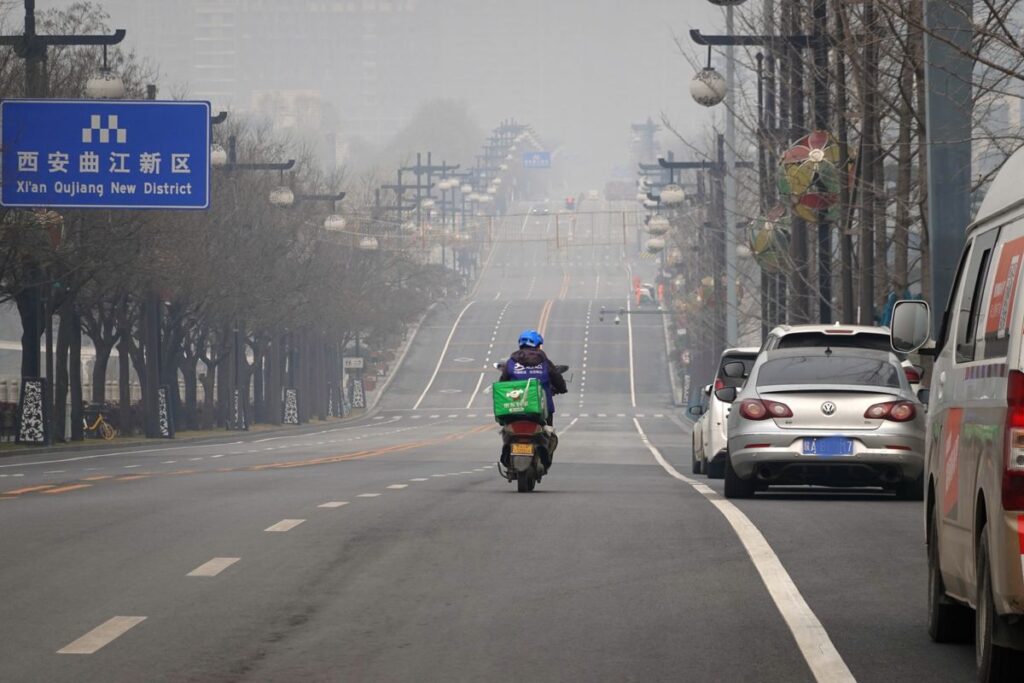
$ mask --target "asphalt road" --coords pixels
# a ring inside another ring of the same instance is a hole
[[[515,215],[500,220],[484,275],[470,300],[439,307],[429,316],[376,413],[358,422],[271,437],[254,435],[203,445],[157,444],[131,449],[0,459],[0,681],[568,681],[839,681],[972,681],[973,647],[932,645],[925,631],[925,563],[920,506],[871,493],[831,493],[792,489],[732,505],[721,499],[721,482],[683,476],[689,471],[689,426],[671,402],[661,316],[636,314],[617,326],[598,312],[626,306],[631,272],[650,276],[651,263],[626,257],[619,212],[569,221],[565,216]],[[489,411],[490,363],[507,357],[523,327],[542,327],[552,359],[572,366],[571,394],[560,398],[556,419],[562,438],[553,470],[533,494],[518,494],[494,470],[499,441]],[[585,201],[580,211],[618,209]]]

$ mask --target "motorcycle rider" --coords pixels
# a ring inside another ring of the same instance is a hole
[[[529,329],[522,332],[518,340],[519,350],[511,354],[502,369],[501,381],[538,379],[545,392],[548,411],[547,425],[553,428],[553,417],[555,410],[553,395],[568,393],[565,380],[553,362],[549,359],[541,348],[544,342],[542,335],[537,330]]]
[[[553,395],[568,393],[565,380],[554,363],[549,359],[541,348],[544,342],[542,335],[537,330],[529,329],[522,332],[518,340],[519,350],[513,353],[503,366],[500,381],[537,379],[544,389],[547,405],[547,417],[545,430],[548,434],[549,446],[547,457],[542,459],[545,470],[550,470],[554,451],[557,447],[557,439],[553,427],[553,417],[555,410]],[[507,466],[507,450],[502,452],[502,462]]]

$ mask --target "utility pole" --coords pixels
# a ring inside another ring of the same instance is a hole
[[[736,167],[735,148],[736,144],[735,129],[735,88],[730,86],[734,83],[735,73],[734,45],[726,45],[726,81],[729,86],[726,92],[725,148],[724,153],[724,199],[723,213],[726,287],[725,330],[725,348],[737,345],[738,333],[737,311],[738,305],[737,289],[736,238],[737,190],[735,173]],[[734,7],[730,4],[726,8],[726,33],[732,36],[734,29]]]
[[[36,30],[35,0],[24,0],[25,17],[23,35],[0,36],[0,46],[11,46],[18,57],[24,60],[25,66],[24,96],[28,98],[44,98],[48,90],[45,67],[49,46],[112,46],[121,42],[127,33],[121,28],[109,35],[39,35]],[[23,388],[27,379],[39,379],[41,375],[40,360],[40,338],[45,317],[45,328],[53,327],[49,317],[42,315],[42,301],[43,275],[37,263],[31,261],[27,268],[29,284],[18,298],[18,307],[23,329],[21,374]],[[35,443],[48,443],[50,439],[50,426],[44,418],[44,441]],[[47,367],[47,386],[52,382],[52,369]],[[52,390],[42,398],[44,404],[52,399]],[[23,406],[19,406],[19,424],[22,418]]]
[[[965,229],[970,220],[971,125],[972,113],[972,75],[974,60],[971,56],[973,32],[972,21],[972,4],[970,0],[926,0],[924,4],[924,35],[926,104],[926,127],[928,214],[928,233],[932,272],[931,303],[936,313],[945,304],[951,291],[958,259],[965,240]],[[938,334],[942,316],[937,314],[933,316],[933,333]]]

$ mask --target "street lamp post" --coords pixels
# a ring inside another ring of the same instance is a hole
[[[44,66],[50,46],[103,46],[116,45],[124,39],[126,33],[122,28],[109,35],[41,35],[36,32],[35,0],[24,0],[25,17],[23,34],[19,35],[0,36],[0,46],[12,46],[16,55],[25,61],[25,74],[24,95],[29,98],[45,97],[47,93]],[[22,342],[21,384],[23,388],[27,380],[40,380],[40,338],[43,326],[42,299],[43,274],[37,263],[31,261],[26,269],[29,283],[16,298],[23,329]],[[50,426],[45,418],[42,443],[49,443],[51,438]],[[52,382],[52,369],[47,367],[47,386]],[[23,409],[19,398],[19,435]],[[43,399],[44,404],[52,399],[52,390]],[[46,318],[46,328],[52,327],[52,323]]]

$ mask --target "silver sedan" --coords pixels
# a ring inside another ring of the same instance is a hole
[[[899,360],[892,353],[848,348],[795,348],[763,352],[758,358],[744,387],[717,391],[720,399],[733,401],[728,419],[728,455],[725,480],[726,498],[745,498],[772,485],[880,486],[906,499],[922,498],[925,409],[912,392]]]

